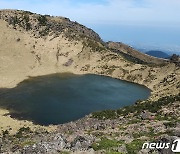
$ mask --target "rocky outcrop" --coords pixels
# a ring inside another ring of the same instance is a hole
[[[70,19],[63,17],[52,17],[48,15],[44,15],[36,14],[26,11],[16,10],[1,10],[0,13],[0,19],[4,20],[5,21],[9,23],[7,24],[17,30],[21,30],[30,31],[34,37],[44,37],[48,35],[53,35],[53,38],[57,37],[62,33],[66,35],[69,39],[78,39],[78,37],[88,37],[92,38],[97,41],[101,41],[101,39],[97,33],[96,33],[91,29],[87,28],[79,23],[70,21]]]
[[[180,67],[180,56],[175,54],[174,54],[170,57],[170,61],[174,63],[179,67]]]

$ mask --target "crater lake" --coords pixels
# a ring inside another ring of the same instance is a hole
[[[9,89],[0,89],[0,108],[4,108],[9,110],[12,117],[19,119],[29,120],[41,125],[60,124],[76,120],[83,117],[88,114],[92,112],[109,109],[117,109],[135,103],[138,99],[142,100],[147,99],[150,95],[151,91],[144,86],[116,79],[109,77],[102,76],[89,74],[85,75],[78,75],[67,73],[62,73],[60,74],[55,74],[43,76],[35,77],[31,77],[18,84],[15,88]]]

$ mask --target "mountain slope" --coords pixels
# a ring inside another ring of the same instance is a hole
[[[146,54],[142,53],[137,50],[136,50],[131,47],[120,42],[113,42],[109,41],[111,42],[107,42],[107,46],[111,49],[115,50],[117,53],[117,51],[122,52],[125,54],[132,56],[142,61],[147,64],[165,64],[166,62],[165,60],[153,57]]]
[[[68,72],[84,74],[85,73],[92,73],[111,76],[112,77],[118,78],[145,85],[154,91],[158,91],[157,95],[166,94],[166,90],[170,95],[172,86],[179,85],[177,77],[180,77],[176,75],[179,70],[173,63],[145,55],[137,51],[131,50],[124,44],[122,51],[130,56],[145,62],[144,64],[140,64],[135,61],[130,60],[112,49],[112,47],[107,47],[105,44],[95,32],[75,22],[73,22],[66,18],[45,16],[24,11],[8,10],[2,10],[0,13],[0,35],[2,36],[0,39],[0,55],[1,59],[0,64],[0,72],[1,76],[0,87],[12,87],[29,76],[34,76],[60,72]],[[173,79],[171,84],[164,83],[167,79],[171,81],[171,77]],[[45,29],[47,33],[42,34]],[[172,91],[176,93],[176,89]],[[152,66],[148,64],[155,64]]]
[[[8,112],[0,115],[0,119],[2,130],[2,136],[0,136],[0,153],[70,153],[73,151],[88,153],[94,153],[94,150],[104,153],[109,152],[118,152],[131,153],[140,151],[143,143],[146,139],[152,141],[156,137],[161,137],[161,135],[169,135],[173,133],[173,136],[177,136],[179,128],[178,122],[179,110],[180,67],[175,64],[177,58],[175,55],[172,61],[155,58],[136,51],[126,45],[112,42],[107,44],[103,42],[99,36],[94,31],[68,19],[63,17],[58,17],[44,16],[25,11],[11,10],[0,10],[0,17],[0,87],[9,88],[16,86],[17,84],[30,76],[35,76],[63,72],[70,72],[78,74],[83,74],[90,73],[109,76],[114,78],[121,79],[144,85],[152,90],[151,96],[148,100],[138,102],[133,106],[111,111],[106,111],[95,113],[77,121],[62,125],[57,126],[56,131],[50,133],[36,125],[33,128],[28,124],[21,121],[15,121],[11,117],[7,116]],[[11,125],[8,121],[8,118],[15,125]],[[5,115],[5,122],[1,120]],[[169,126],[173,126],[173,128],[169,130]],[[67,152],[62,150],[69,150]]]

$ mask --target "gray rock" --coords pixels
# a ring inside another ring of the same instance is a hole
[[[139,151],[138,154],[147,154],[151,151],[148,149],[143,149]]]
[[[54,141],[50,144],[53,144],[57,150],[61,150],[64,149],[67,143],[67,142],[63,137],[61,134],[56,134],[55,138],[54,136]]]
[[[142,111],[142,114],[141,112],[140,117],[143,119],[141,120],[145,120],[149,119],[150,115],[150,113],[146,111]]]
[[[123,144],[122,146],[118,147],[117,152],[126,153],[127,153],[127,150],[125,145]]]
[[[180,137],[180,127],[177,127],[172,130],[174,136],[176,136]]]
[[[83,137],[85,136],[81,137],[83,136],[77,136],[71,144],[71,149],[76,150],[85,150],[90,149],[90,147],[92,143],[94,140],[91,136]]]
[[[172,142],[177,138],[175,137],[168,136],[166,137],[165,137],[161,139],[160,138],[160,142],[167,143],[171,143],[172,145]],[[171,149],[171,147],[168,149],[163,149],[159,150],[159,154],[174,154]]]
[[[158,154],[160,153],[156,150],[144,149],[141,150],[137,153],[140,154]]]
[[[29,153],[34,154],[36,153],[45,154],[43,153],[48,154],[52,154],[57,153],[57,151],[63,150],[66,146],[67,142],[63,137],[61,134],[56,134],[53,139],[53,140],[46,142],[45,141],[37,144],[35,144],[31,146],[25,147],[22,152],[24,154],[31,154]]]

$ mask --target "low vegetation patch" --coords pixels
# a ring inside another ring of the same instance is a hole
[[[117,110],[108,110],[96,112],[92,113],[92,117],[100,120],[111,119],[115,119],[121,116],[125,116],[129,114],[130,113],[134,113],[135,115],[139,115],[142,111],[146,110],[153,113],[157,113],[162,107],[163,106],[167,105],[176,101],[180,101],[180,93],[176,95],[174,95],[163,97],[161,98],[156,101],[151,101],[149,100],[140,102],[142,101],[139,101],[134,104],[136,105],[127,106]]]
[[[40,25],[42,26],[46,26],[47,21],[48,21],[46,17],[46,16],[41,15],[37,18],[38,20]]]
[[[127,153],[130,154],[137,154],[142,148],[142,144],[143,146],[144,141],[140,140],[133,140],[135,141],[130,142],[132,143],[126,144]]]
[[[117,147],[123,144],[125,142],[123,141],[112,140],[105,138],[107,137],[103,137],[102,139],[101,137],[101,141],[97,142],[93,144],[92,143],[92,147],[95,151],[102,150],[110,150],[115,147]]]

